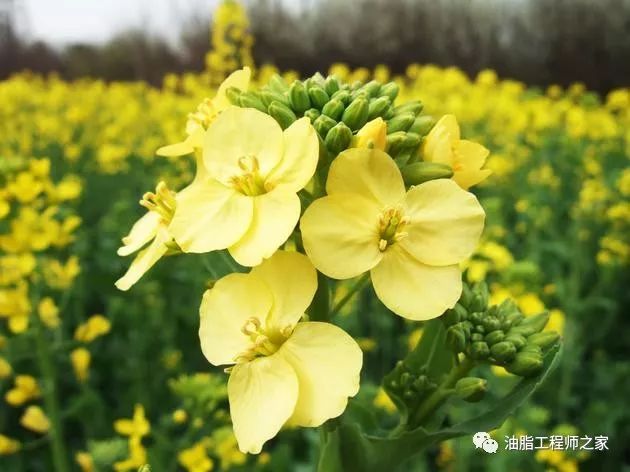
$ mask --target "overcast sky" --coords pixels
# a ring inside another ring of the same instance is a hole
[[[66,44],[70,42],[98,42],[106,40],[116,32],[132,26],[140,26],[174,39],[177,37],[182,21],[192,14],[204,15],[209,19],[211,11],[216,7],[218,0],[14,0],[18,5],[18,21],[21,28],[33,39],[41,39],[57,44]]]

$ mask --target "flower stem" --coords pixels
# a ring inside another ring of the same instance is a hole
[[[369,273],[365,273],[360,277],[343,297],[333,307],[330,314],[331,318],[339,312],[354,296],[362,290],[369,281]]]

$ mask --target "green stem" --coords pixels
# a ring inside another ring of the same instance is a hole
[[[330,314],[331,318],[339,312],[354,296],[362,290],[369,281],[369,273],[365,273],[358,279],[344,296],[333,307]]]
[[[466,358],[453,368],[444,380],[433,393],[426,398],[419,406],[415,412],[410,423],[412,427],[420,425],[427,419],[450,397],[453,392],[453,388],[456,382],[467,374],[471,370],[474,365],[472,360]]]
[[[60,419],[60,411],[56,393],[56,377],[50,350],[43,331],[43,326],[39,317],[33,315],[35,332],[38,366],[44,381],[43,396],[44,404],[51,426],[49,433],[51,444],[52,457],[55,472],[67,472],[70,470],[68,465],[66,452],[63,440],[63,434],[62,425]]]

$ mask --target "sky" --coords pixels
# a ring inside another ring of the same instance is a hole
[[[173,40],[177,38],[182,22],[192,14],[206,15],[209,20],[211,11],[216,7],[218,0],[13,0],[18,6],[17,10],[19,26],[32,40],[41,39],[57,45],[62,45],[74,42],[88,42],[95,43],[105,41],[117,32],[129,27],[141,27],[165,36]]]

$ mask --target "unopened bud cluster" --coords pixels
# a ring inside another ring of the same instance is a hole
[[[418,368],[411,367],[405,360],[401,360],[396,363],[394,368],[385,379],[385,388],[390,393],[392,398],[397,398],[403,401],[410,411],[413,411],[418,404],[428,395],[437,389],[437,384],[428,377],[426,365]]]
[[[387,139],[386,150],[402,169],[417,157],[422,138],[428,133],[434,124],[432,118],[421,114],[424,105],[419,101],[413,101],[394,107],[394,103],[399,91],[399,86],[394,82],[383,84],[373,80],[367,83],[356,82],[352,84],[344,83],[334,76],[324,77],[319,73],[304,81],[296,80],[289,85],[281,77],[276,75],[261,90],[242,92],[233,88],[228,91],[228,97],[233,104],[244,107],[255,108],[272,116],[285,128],[299,118],[305,116],[310,119],[319,136],[330,159],[351,146],[353,137],[368,122],[381,117],[387,125]]]
[[[528,377],[538,374],[543,369],[543,358],[545,351],[555,344],[560,337],[556,332],[542,331],[547,323],[549,316],[547,312],[525,317],[511,300],[504,301],[501,305],[488,307],[488,292],[485,284],[477,284],[472,289],[465,286],[461,299],[452,309],[448,310],[442,318],[448,327],[446,332],[448,343],[455,352],[464,354],[475,361],[486,361],[494,365],[503,366],[509,372],[519,376]]]

